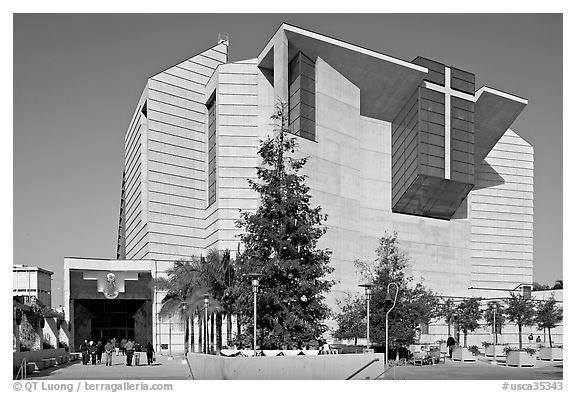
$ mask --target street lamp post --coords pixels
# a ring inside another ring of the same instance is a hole
[[[252,278],[251,283],[252,283],[253,295],[253,344],[254,356],[257,356],[256,348],[257,342],[257,296],[259,281],[260,274],[253,273],[248,275],[248,276]]]
[[[496,311],[497,307],[495,302],[493,305],[493,357],[492,364],[495,365],[497,364],[496,357],[496,335],[497,334],[496,327]]]
[[[398,292],[398,286],[395,282],[390,282],[387,287],[387,291],[386,295],[385,302],[387,306],[391,306],[386,313],[385,324],[385,365],[388,361],[388,356],[389,340],[388,317],[389,314],[395,306],[397,298]],[[394,298],[393,302],[390,293],[390,285],[394,285],[396,289]]]
[[[204,298],[204,328],[204,353],[207,354],[208,352],[208,315],[209,299],[209,295],[205,293]]]
[[[367,350],[371,349],[370,348],[370,301],[372,290],[373,285],[368,283],[366,284],[359,285],[360,287],[364,287],[365,291],[366,300],[367,306],[367,327],[366,325],[367,333]]]

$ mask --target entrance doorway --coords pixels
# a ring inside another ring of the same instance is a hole
[[[114,338],[119,342],[122,338],[135,340],[144,345],[151,337],[152,329],[150,321],[151,307],[151,302],[143,299],[75,299],[75,312],[74,316],[75,324],[75,342],[80,343],[85,340],[101,341],[105,344],[107,340]]]

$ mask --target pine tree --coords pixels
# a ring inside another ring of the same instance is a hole
[[[330,251],[316,249],[317,243],[327,229],[321,223],[327,219],[319,207],[311,207],[309,188],[305,183],[305,176],[298,173],[307,162],[307,158],[295,158],[294,154],[297,147],[296,139],[288,135],[287,107],[285,103],[279,103],[272,118],[278,125],[273,136],[262,141],[258,152],[263,162],[257,169],[257,180],[249,180],[250,187],[259,194],[260,202],[256,212],[243,211],[237,225],[245,231],[240,237],[245,248],[238,261],[237,310],[245,328],[244,342],[252,341],[252,291],[248,274],[255,273],[261,274],[258,297],[257,318],[258,338],[261,348],[285,348],[317,339],[327,328],[323,322],[329,315],[329,310],[324,301],[324,295],[334,283],[325,277],[333,271],[329,264]]]

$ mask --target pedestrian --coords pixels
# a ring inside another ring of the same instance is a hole
[[[99,340],[97,344],[96,356],[97,358],[97,363],[101,364],[102,356],[102,355],[104,351],[104,344],[103,346],[102,341]]]
[[[453,350],[455,347],[456,343],[455,339],[451,336],[449,336],[446,343],[449,350],[449,357],[452,358],[452,354]]]
[[[123,338],[120,343],[120,353],[121,351],[122,355],[126,355],[126,352],[125,347],[127,343],[127,340],[124,338]]]
[[[134,344],[130,338],[125,345],[125,348],[124,348],[126,355],[126,365],[128,366],[132,366],[132,360],[134,353]]]
[[[531,344],[533,339],[533,335],[531,332],[528,336],[529,344]]]
[[[115,349],[116,356],[119,356],[120,349],[120,345],[119,341],[115,341],[114,345]]]
[[[113,352],[116,351],[116,339],[114,338],[113,337],[110,341],[111,344],[113,348]],[[118,354],[119,353],[116,353],[116,357]]]
[[[146,354],[147,358],[147,364],[150,365],[151,365],[154,360],[154,354],[155,352],[153,347],[149,340],[145,347]]]
[[[97,347],[93,341],[90,341],[89,346],[90,355],[91,359],[91,364],[94,365],[96,364],[96,359]]]
[[[105,354],[106,366],[112,366],[112,356],[114,349],[114,347],[110,339],[108,341],[104,348]]]
[[[541,343],[541,337],[539,336],[537,336],[536,341],[536,343]]]
[[[87,340],[83,340],[85,341],[80,345],[80,349],[82,356],[82,363],[83,365],[87,365],[88,363],[88,355],[89,349],[88,342]]]

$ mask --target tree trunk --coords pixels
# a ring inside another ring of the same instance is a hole
[[[548,330],[549,336],[549,343],[551,349],[553,346],[553,344],[551,336],[551,329],[549,326]]]
[[[232,316],[229,312],[226,317],[227,327],[227,341],[229,347],[232,340]]]
[[[222,347],[222,314],[218,312],[217,314],[216,312],[216,353],[219,354]]]
[[[194,318],[193,316],[189,316],[190,324],[190,333],[191,341],[190,339],[191,346],[190,344],[191,352],[195,352],[194,341],[195,343],[194,328]]]
[[[203,328],[204,325],[201,317],[200,315],[198,319],[198,323],[199,329],[198,327],[199,335],[198,339],[199,347],[199,351],[200,353],[204,353],[204,349],[203,340],[204,339]]]
[[[522,349],[522,325],[520,324],[518,325],[519,331],[519,349]]]
[[[447,323],[448,329],[448,337],[452,336],[451,335],[451,323],[449,322]]]
[[[463,331],[464,335],[464,347],[467,347],[467,331],[465,331],[467,330]]]
[[[241,333],[241,324],[239,316],[239,314],[236,318],[236,324],[237,331],[236,333],[238,337]]]
[[[184,353],[187,354],[189,346],[189,337],[190,333],[189,324],[189,319],[186,315],[185,320],[185,337],[184,344],[185,348],[184,349]]]

